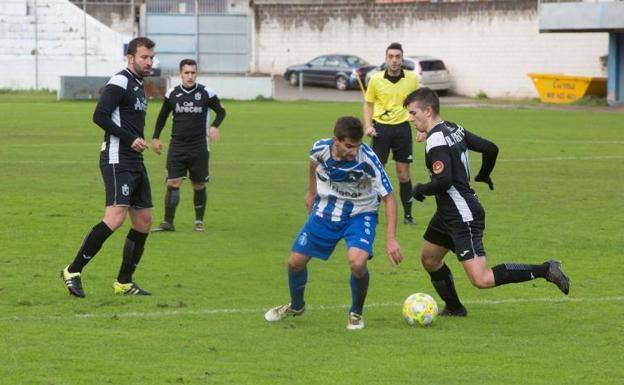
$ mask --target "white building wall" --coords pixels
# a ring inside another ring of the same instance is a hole
[[[348,53],[360,56],[372,64],[383,62],[386,45],[394,41],[402,42],[406,55],[428,54],[442,58],[453,76],[453,92],[463,95],[474,95],[482,91],[492,97],[537,97],[537,93],[527,73],[560,73],[583,76],[605,76],[599,58],[608,52],[608,33],[539,34],[537,8],[510,12],[465,12],[446,18],[404,18],[394,23],[374,23],[375,18],[367,14],[366,22],[362,17],[328,17],[321,25],[311,8],[308,17],[286,23],[283,17],[271,17],[271,13],[267,11],[262,18],[256,20],[253,69],[259,72],[281,74],[288,65],[303,63],[320,54],[335,53]]]
[[[29,89],[40,88],[54,90],[59,89],[59,77],[64,75],[73,76],[85,75],[85,63],[84,14],[80,9],[66,0],[38,0],[35,18],[34,0],[1,0],[0,8],[0,88],[19,89]],[[114,31],[90,16],[87,16],[87,42],[86,46],[87,60],[87,75],[92,76],[110,76],[125,67],[123,44],[128,42],[131,37]]]

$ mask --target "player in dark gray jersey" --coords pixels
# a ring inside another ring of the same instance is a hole
[[[125,242],[121,267],[113,287],[115,294],[142,295],[150,295],[133,282],[132,276],[142,256],[146,239],[152,223],[151,209],[152,205],[149,180],[144,166],[142,153],[147,147],[143,134],[147,104],[147,100],[143,87],[143,77],[149,75],[154,57],[154,42],[147,38],[141,37],[132,40],[128,45],[127,59],[128,67],[111,78],[105,87],[93,115],[93,121],[105,131],[104,138],[100,155],[100,167],[106,191],[106,205],[104,217],[87,235],[73,262],[61,271],[61,276],[70,294],[79,297],[85,296],[81,281],[81,273],[86,264],[94,257],[108,237],[123,224],[127,215],[131,217],[132,225]]]
[[[181,84],[167,91],[156,124],[152,142],[152,149],[159,155],[162,151],[162,145],[160,141],[160,135],[164,127],[169,114],[173,113],[173,121],[170,146],[167,157],[167,191],[165,195],[165,216],[164,221],[152,231],[175,231],[174,221],[175,211],[179,201],[179,189],[184,178],[189,174],[194,190],[195,224],[194,230],[204,232],[204,216],[207,197],[206,187],[209,177],[209,141],[216,141],[219,135],[219,126],[225,117],[226,113],[222,106],[218,97],[213,91],[196,82],[197,74],[197,63],[191,59],[184,59],[179,64]],[[214,120],[210,123],[210,110],[216,113]]]
[[[495,144],[468,131],[456,124],[442,120],[439,115],[440,107],[438,96],[428,88],[422,88],[408,95],[403,104],[410,114],[410,120],[418,131],[426,134],[425,162],[431,177],[430,183],[416,184],[413,191],[414,200],[422,201],[428,196],[435,196],[437,209],[425,231],[421,255],[422,264],[429,274],[434,287],[446,304],[440,315],[451,316],[467,316],[467,311],[458,298],[451,272],[443,260],[449,250],[453,250],[473,285],[478,288],[489,288],[509,283],[523,282],[537,278],[543,278],[555,284],[566,295],[569,291],[569,280],[562,270],[560,261],[550,260],[538,265],[511,263],[500,264],[491,268],[487,267],[482,239],[485,222],[485,212],[470,184],[468,150],[482,153],[483,163],[474,181],[487,183],[490,189],[494,188],[490,175],[496,162],[498,148]]]

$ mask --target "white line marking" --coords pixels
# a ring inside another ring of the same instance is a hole
[[[554,157],[528,158],[520,158],[498,159],[497,162],[535,162],[558,161],[579,161],[624,159],[624,155],[607,155],[603,156],[576,156]],[[68,160],[30,160],[1,160],[0,165],[30,164],[39,165],[52,165],[57,164],[76,165],[80,164],[98,166],[98,161]],[[288,165],[295,165],[308,164],[307,160],[302,161],[272,160],[253,160],[251,161],[211,161],[211,165]]]
[[[269,307],[262,309],[258,308],[206,309],[193,310],[187,309],[155,311],[156,312],[134,312],[112,313],[90,313],[54,316],[12,316],[0,318],[0,322],[15,321],[45,321],[81,319],[137,318],[145,318],[199,315],[230,314],[258,314],[262,315]],[[596,302],[619,302],[624,301],[624,296],[612,296],[610,297],[582,298],[567,297],[549,298],[515,298],[495,300],[467,300],[461,301],[467,305],[486,305],[484,306],[525,303],[573,303]],[[350,305],[311,305],[306,307],[309,310],[333,310],[346,309]],[[374,303],[365,305],[366,308],[374,308],[395,307],[400,309],[402,303]]]

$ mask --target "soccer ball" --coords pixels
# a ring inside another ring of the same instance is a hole
[[[427,294],[423,293],[416,293],[411,295],[404,301],[402,313],[407,323],[410,325],[430,326],[433,322],[438,312],[438,308],[437,304],[433,298]]]

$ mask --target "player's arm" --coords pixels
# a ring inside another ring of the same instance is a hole
[[[452,169],[450,151],[448,146],[436,146],[430,150],[431,168],[432,168],[431,181],[425,184],[417,183],[413,190],[413,198],[419,201],[423,201],[426,196],[436,195],[449,189],[452,185]]]
[[[482,164],[478,173],[475,177],[475,181],[482,182],[487,184],[492,191],[494,186],[490,176],[495,166],[499,150],[497,145],[486,139],[478,136],[466,130],[465,131],[465,140],[469,149],[473,151],[480,152],[482,155]]]
[[[209,138],[212,143],[217,140],[219,136],[219,127],[226,115],[226,110],[223,108],[219,99],[216,94],[208,99],[208,107],[214,111],[216,115],[215,118],[209,128]]]
[[[115,84],[108,84],[104,89],[93,114],[93,122],[96,124],[106,132],[119,138],[122,143],[133,148],[133,144],[139,137],[132,134],[127,130],[123,129],[112,120],[113,111],[117,108],[123,99],[125,94],[125,89]]]
[[[371,137],[376,136],[376,132],[373,126],[372,121],[373,114],[374,110],[375,90],[375,81],[371,79],[368,86],[365,94],[365,98],[363,107],[364,121],[364,130],[366,135]]]
[[[162,151],[162,145],[160,141],[160,136],[163,129],[166,123],[168,117],[171,111],[170,100],[165,97],[158,116],[155,126],[154,132],[152,138],[152,147],[155,152],[160,155]]]
[[[307,190],[305,197],[305,203],[307,211],[310,212],[313,206],[317,191],[316,178],[316,169],[319,164],[310,158],[309,165],[309,178]]]
[[[396,265],[402,261],[403,257],[401,253],[400,246],[396,238],[397,212],[397,206],[396,199],[393,192],[389,192],[388,194],[382,197],[385,206],[386,228],[386,251],[389,259],[392,265]]]

